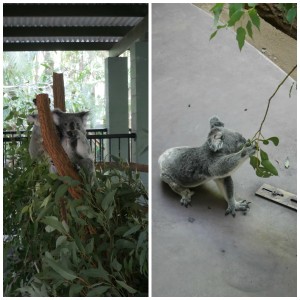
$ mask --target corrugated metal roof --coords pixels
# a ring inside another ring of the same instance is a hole
[[[50,16],[52,17],[4,17],[4,27],[24,27],[28,26],[43,27],[53,27],[60,26],[64,27],[69,26],[79,27],[84,26],[135,26],[144,18],[140,17],[56,17]]]
[[[3,7],[3,35],[4,51],[52,50],[109,50],[117,43],[121,41],[125,35],[137,26],[148,14],[148,4],[104,4],[98,3],[88,4],[33,4],[29,3],[13,4],[9,4],[5,3]]]

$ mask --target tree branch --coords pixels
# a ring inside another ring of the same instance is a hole
[[[49,107],[48,94],[39,94],[36,98],[36,102],[41,130],[41,132],[43,139],[43,145],[46,151],[51,158],[60,176],[68,176],[76,180],[81,181],[81,179],[77,172],[74,168],[63,148],[58,137]],[[73,198],[77,199],[81,197],[81,190],[78,188],[69,188],[69,191]]]
[[[267,108],[264,116],[259,129],[255,134],[252,140],[254,140],[257,134],[261,135],[261,133],[262,127],[266,119],[269,109],[271,101],[276,94],[280,88],[284,83],[297,67],[297,65],[292,68],[292,69],[280,83],[277,87],[276,89],[270,98],[269,97]]]

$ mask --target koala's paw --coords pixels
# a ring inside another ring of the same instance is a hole
[[[225,215],[231,214],[234,218],[236,214],[236,211],[243,211],[245,215],[247,211],[251,207],[248,205],[252,202],[248,202],[245,200],[241,200],[243,201],[235,201],[235,204],[231,205],[229,204],[227,209],[225,213]]]
[[[191,203],[191,198],[186,197],[182,197],[180,201],[181,205],[186,207],[187,209],[189,205],[192,206]]]
[[[183,205],[187,208],[188,206],[192,206],[191,203],[191,197],[194,193],[194,192],[189,190],[185,190],[182,194],[182,198],[181,198],[180,202],[183,207]]]

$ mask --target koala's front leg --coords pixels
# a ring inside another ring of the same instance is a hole
[[[247,200],[240,201],[236,201],[234,195],[234,189],[233,182],[231,176],[230,176],[223,178],[215,179],[215,181],[221,192],[224,196],[228,204],[228,207],[225,213],[227,216],[230,212],[234,218],[235,217],[236,211],[247,211],[250,202],[245,201]]]
[[[230,175],[235,170],[252,155],[254,155],[256,151],[255,147],[251,145],[236,153],[225,155],[215,160],[214,163],[209,166],[209,174],[213,177],[225,177]]]
[[[187,208],[189,204],[191,207],[191,196],[195,193],[187,188],[183,187],[174,181],[168,174],[164,173],[163,172],[160,176],[162,180],[168,184],[171,188],[171,189],[182,197],[180,201],[181,205],[183,205]]]

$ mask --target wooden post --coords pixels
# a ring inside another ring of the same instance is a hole
[[[80,177],[74,168],[63,148],[59,140],[51,114],[49,105],[48,94],[39,94],[36,98],[36,102],[38,111],[39,119],[43,141],[44,148],[51,158],[60,176],[68,176],[76,180],[81,181]],[[78,188],[69,188],[69,191],[73,198],[77,199],[81,197],[81,190]]]
[[[62,110],[64,112],[66,111],[65,104],[65,97],[64,82],[63,73],[55,73],[54,71],[53,76],[53,86],[54,104],[54,108],[58,108]]]

